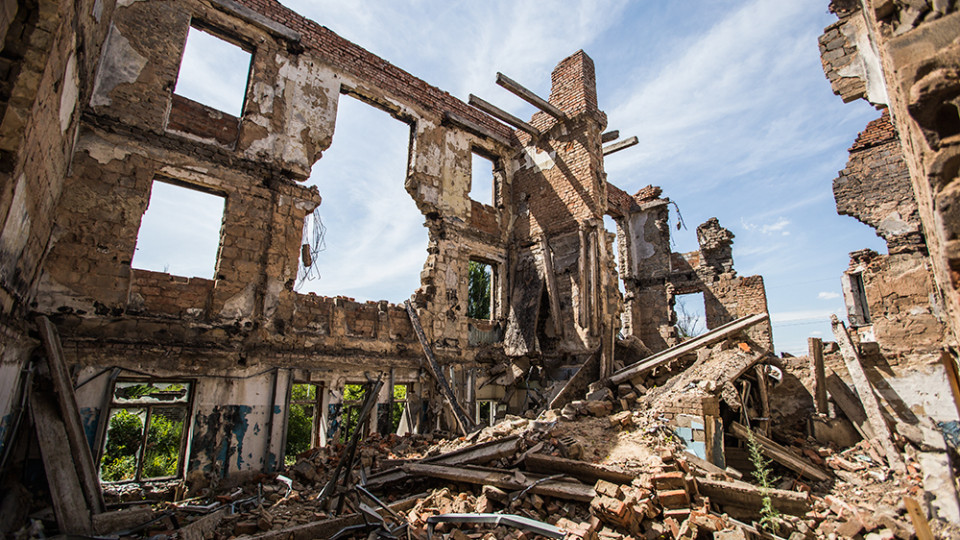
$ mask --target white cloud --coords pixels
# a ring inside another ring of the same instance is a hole
[[[826,291],[818,293],[818,298],[824,300],[829,300],[839,298],[841,295],[838,293],[830,291]]]
[[[758,232],[765,235],[771,235],[778,233],[782,236],[787,236],[791,233],[785,228],[792,223],[791,221],[781,216],[777,221],[770,223],[760,225],[748,222],[741,217],[741,225],[745,230]]]
[[[818,330],[816,331],[814,331],[810,332],[810,335],[813,336],[822,336],[823,334],[823,332]]]

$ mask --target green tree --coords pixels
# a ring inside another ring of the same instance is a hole
[[[132,479],[135,475],[137,458],[142,438],[143,428],[143,422],[139,414],[142,410],[134,409],[134,414],[126,409],[119,409],[111,416],[108,427],[108,435],[101,463],[101,477],[103,481],[111,482]]]
[[[172,476],[177,474],[179,462],[183,428],[184,410],[180,408],[155,408],[152,412],[147,434],[147,443],[142,474],[142,478],[154,478]]]
[[[476,319],[487,319],[491,318],[490,302],[491,292],[492,273],[490,265],[474,261],[469,261],[468,303],[467,316]]]

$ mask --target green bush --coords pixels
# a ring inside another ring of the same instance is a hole
[[[143,423],[139,415],[124,409],[120,409],[111,416],[107,433],[107,440],[101,463],[101,479],[108,482],[125,480],[135,478],[136,461],[142,439]],[[133,410],[139,412],[142,410]]]

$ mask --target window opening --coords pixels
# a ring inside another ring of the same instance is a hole
[[[320,434],[321,411],[323,392],[323,386],[309,383],[293,383],[291,390],[290,405],[287,424],[287,436],[284,456],[285,464],[289,466],[295,464],[297,455],[307,451],[316,446],[324,446]]]
[[[494,174],[495,164],[493,160],[473,151],[471,165],[471,186],[469,194],[470,198],[478,202],[488,205],[494,206],[494,185],[495,181]]]
[[[166,479],[181,476],[188,414],[191,384],[187,382],[119,381],[114,386],[107,430],[100,462],[100,477],[102,482],[117,482]]]
[[[684,340],[699,336],[707,330],[706,323],[704,293],[700,292],[684,294],[676,296],[674,309],[677,317],[677,327],[680,339]]]
[[[393,402],[390,413],[390,433],[398,433],[404,427],[403,433],[410,432],[412,424],[407,407],[407,397],[410,390],[408,384],[395,384],[393,390]]]
[[[225,204],[225,197],[155,179],[152,184],[151,192],[147,208],[142,218],[131,266],[139,269],[169,273],[181,276],[211,278],[215,275]]]
[[[625,288],[623,280],[623,273],[619,258],[620,257],[619,246],[620,235],[616,220],[612,217],[608,215],[603,216],[604,229],[608,232],[614,234],[614,240],[612,244],[612,255],[617,274],[618,287],[622,295],[625,295]]]
[[[496,422],[497,400],[477,400],[476,403],[475,420],[479,426],[493,426]]]
[[[404,186],[406,179],[411,127],[379,109],[348,95],[344,95],[339,99],[336,126],[332,144],[315,165],[305,185],[318,187],[323,200],[311,220],[322,220],[323,229],[316,229],[313,221],[306,224],[308,233],[301,242],[310,246],[312,269],[302,267],[304,258],[300,253],[301,272],[295,290],[329,296],[345,295],[361,301],[384,300],[399,303],[419,287],[428,239],[423,216]],[[322,236],[322,244],[315,240],[318,235]]]
[[[367,389],[365,385],[361,384],[345,384],[342,399],[342,414],[341,429],[339,437],[340,442],[347,443],[361,421],[362,404],[366,394]],[[364,435],[362,432],[360,438],[362,441]]]
[[[470,260],[468,267],[469,278],[468,283],[468,302],[467,317],[484,321],[492,318],[492,294],[494,278],[492,265],[480,261]]]
[[[236,117],[242,116],[243,107],[252,58],[251,53],[237,45],[211,33],[206,29],[191,25],[188,32],[174,93]]]

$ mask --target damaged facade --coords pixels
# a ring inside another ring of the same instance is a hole
[[[313,446],[342,438],[348,411],[359,404],[346,390],[384,381],[369,430],[396,431],[389,416],[399,401],[405,430],[465,430],[505,415],[546,408],[578,372],[595,381],[646,355],[677,344],[674,296],[703,291],[708,329],[767,309],[762,278],[736,276],[731,255],[732,234],[712,219],[697,229],[700,252],[670,253],[666,200],[652,187],[631,196],[609,184],[603,169],[606,117],[598,106],[592,60],[581,51],[561,61],[554,71],[548,104],[519,132],[270,0],[141,2],[4,2],[0,24],[4,81],[0,104],[2,327],[0,378],[0,438],[5,467],[23,463],[32,420],[26,411],[34,356],[42,349],[34,317],[45,314],[54,324],[75,389],[80,419],[95,462],[100,464],[114,415],[140,415],[144,447],[153,419],[162,417],[180,426],[181,459],[158,475],[207,484],[232,475],[276,470],[284,461],[291,408],[311,409]],[[360,99],[411,126],[409,159],[404,187],[423,215],[429,236],[420,288],[411,292],[412,316],[403,305],[299,294],[293,290],[302,253],[304,219],[322,203],[317,190],[302,185],[334,136],[339,98],[345,94]],[[214,278],[187,277],[136,268],[131,264],[152,188],[161,183],[212,195],[224,204]],[[175,93],[187,33],[199,29],[248,52],[251,59],[240,116],[234,116]],[[492,278],[490,320],[467,317],[469,262],[489,264]],[[474,152],[494,160],[494,196],[491,206],[470,199],[470,163]],[[753,339],[768,349],[772,343],[768,322],[752,328]],[[603,229],[604,214],[618,221],[617,238]],[[144,468],[141,449],[134,480],[156,477]],[[453,402],[467,412],[467,426],[446,404]],[[439,373],[424,367],[424,353],[438,361]]]

